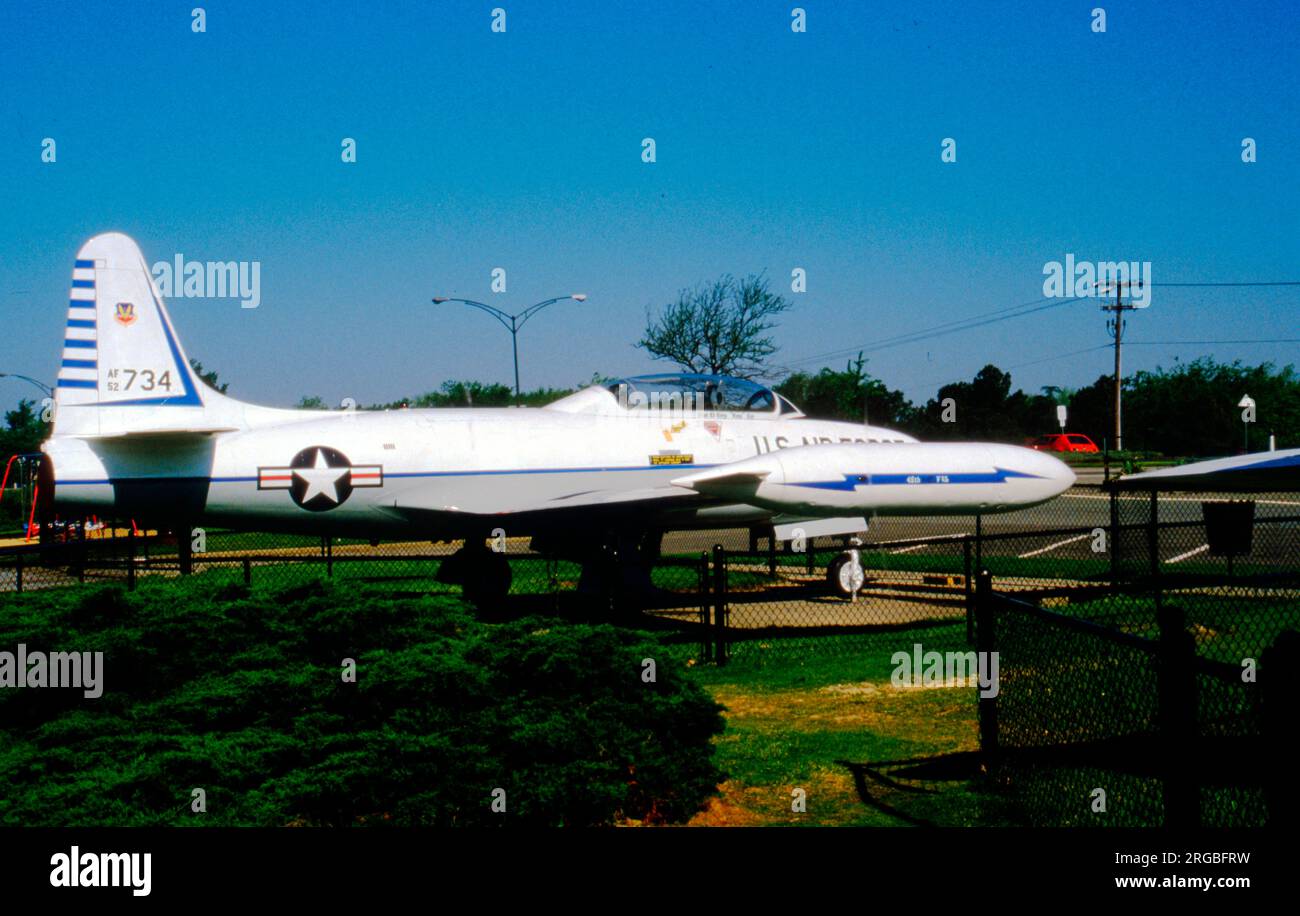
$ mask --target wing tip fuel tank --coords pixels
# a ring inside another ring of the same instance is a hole
[[[978,443],[922,443],[854,444],[807,445],[768,453],[675,479],[672,484],[712,496],[741,500],[773,510],[839,515],[847,511],[871,511],[885,514],[970,513],[1009,511],[1048,501],[1073,486],[1077,477],[1066,464],[1049,455],[1019,446]]]

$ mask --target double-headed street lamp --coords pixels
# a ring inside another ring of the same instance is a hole
[[[490,314],[503,324],[511,332],[514,358],[514,369],[516,404],[520,402],[519,366],[517,342],[517,332],[530,317],[551,304],[570,299],[580,302],[587,300],[587,295],[580,293],[548,299],[530,306],[517,315],[511,315],[495,307],[478,301],[455,297],[435,297],[431,300],[436,304],[442,304],[448,302],[458,302],[477,308]]]
[[[51,387],[35,379],[28,376],[15,373],[8,373],[0,372],[0,378],[10,377],[26,381],[40,388],[47,396],[52,397],[54,393]]]

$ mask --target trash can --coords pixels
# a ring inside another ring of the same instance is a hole
[[[1255,505],[1254,500],[1232,500],[1228,501],[1206,501],[1202,503],[1209,552],[1212,556],[1231,557],[1249,554],[1252,548]]]

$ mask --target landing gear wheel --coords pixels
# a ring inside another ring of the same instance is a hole
[[[497,609],[505,599],[509,591],[512,580],[512,571],[506,555],[488,551],[466,558],[462,591],[464,598],[479,608]]]
[[[649,530],[643,536],[640,543],[640,551],[645,561],[651,563],[659,560],[662,554],[663,531]]]
[[[866,579],[860,563],[855,563],[851,554],[846,552],[838,555],[832,560],[827,569],[827,580],[834,592],[848,599],[861,590]]]

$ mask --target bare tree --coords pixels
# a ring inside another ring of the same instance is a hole
[[[671,360],[686,372],[730,375],[745,378],[763,374],[767,367],[764,362],[779,349],[765,332],[776,326],[775,317],[790,308],[792,303],[768,289],[768,280],[760,275],[751,275],[741,280],[726,275],[717,281],[679,292],[677,301],[667,306],[656,316],[648,312],[645,334],[637,344],[657,359]]]

